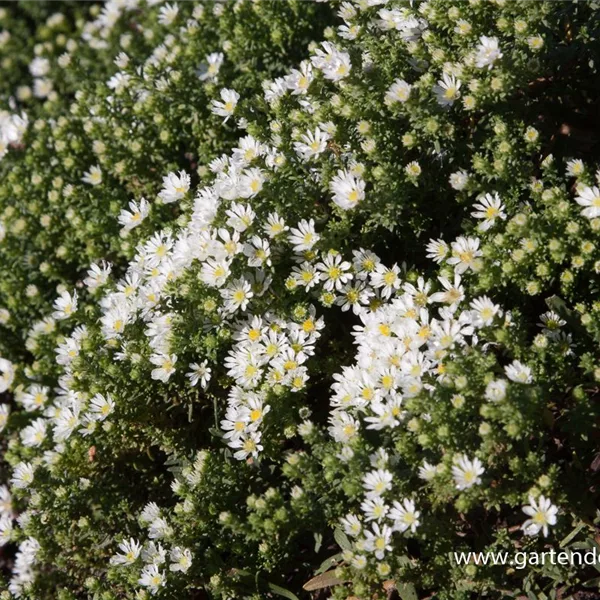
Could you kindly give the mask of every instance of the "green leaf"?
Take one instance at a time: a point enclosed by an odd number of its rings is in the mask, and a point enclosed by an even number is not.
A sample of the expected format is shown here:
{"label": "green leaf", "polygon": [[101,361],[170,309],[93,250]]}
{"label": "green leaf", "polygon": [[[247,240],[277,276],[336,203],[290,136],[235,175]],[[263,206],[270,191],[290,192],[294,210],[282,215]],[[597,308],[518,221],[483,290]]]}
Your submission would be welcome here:
{"label": "green leaf", "polygon": [[268,582],[268,586],[271,592],[278,595],[284,597],[289,599],[287,600],[300,600],[297,596],[290,591],[282,587],[275,584]]}
{"label": "green leaf", "polygon": [[560,543],[560,547],[562,548],[566,546],[569,542],[573,540],[580,531],[585,527],[585,523],[579,523],[572,532],[568,534]]}
{"label": "green leaf", "polygon": [[314,535],[315,542],[314,553],[318,553],[321,547],[323,539],[323,535],[321,533],[315,532]]}
{"label": "green leaf", "polygon": [[582,585],[587,588],[600,588],[600,577],[596,577],[589,580],[583,583]]}
{"label": "green leaf", "polygon": [[323,573],[342,560],[342,553],[338,553],[324,560],[321,564],[319,568],[315,571],[315,575],[319,575]]}
{"label": "green leaf", "polygon": [[334,531],[334,538],[337,544],[344,550],[351,550],[351,543],[346,534],[337,526]]}
{"label": "green leaf", "polygon": [[341,584],[345,582],[335,576],[335,571],[332,570],[324,573],[313,578],[303,585],[303,589],[306,591],[313,591]]}
{"label": "green leaf", "polygon": [[418,600],[418,596],[414,585],[406,583],[404,584],[397,584],[396,588],[401,600]]}

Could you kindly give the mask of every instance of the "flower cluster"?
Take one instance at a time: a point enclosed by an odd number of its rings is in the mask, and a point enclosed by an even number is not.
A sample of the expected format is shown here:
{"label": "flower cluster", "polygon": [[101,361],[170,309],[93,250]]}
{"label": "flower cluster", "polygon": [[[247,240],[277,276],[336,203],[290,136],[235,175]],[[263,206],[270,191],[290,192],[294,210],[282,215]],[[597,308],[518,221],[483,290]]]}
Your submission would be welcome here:
{"label": "flower cluster", "polygon": [[8,591],[15,598],[178,598],[205,594],[214,599],[289,597],[324,586],[335,599],[377,597],[394,586],[403,598],[506,594],[546,597],[597,585],[595,570],[539,565],[525,573],[452,559],[453,552],[542,550],[547,537],[569,549],[596,548],[598,397],[600,179],[596,147],[574,123],[592,114],[597,93],[597,39],[589,24],[598,18],[595,4],[418,1],[177,3],[152,0],[112,0],[62,15],[38,15],[40,43],[29,46],[11,11],[0,13],[2,56],[15,40],[25,48],[20,82],[0,83],[0,96],[8,98],[0,119],[4,177],[0,187],[0,372],[2,455],[0,466],[0,545],[11,557]]}

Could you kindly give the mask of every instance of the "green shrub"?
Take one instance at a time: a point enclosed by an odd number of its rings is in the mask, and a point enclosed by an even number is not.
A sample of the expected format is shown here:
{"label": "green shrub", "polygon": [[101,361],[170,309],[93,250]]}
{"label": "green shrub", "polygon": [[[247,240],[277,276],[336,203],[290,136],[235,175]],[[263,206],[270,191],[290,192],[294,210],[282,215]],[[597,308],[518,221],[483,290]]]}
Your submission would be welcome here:
{"label": "green shrub", "polygon": [[[488,564],[456,560],[459,552],[532,553],[550,549],[597,550],[598,318],[597,286],[600,197],[593,112],[599,92],[597,4],[475,2],[361,2],[336,6],[343,25],[323,28],[324,5],[245,3],[232,5],[178,6],[199,20],[162,37],[176,8],[166,4],[132,16],[146,34],[119,78],[105,84],[123,32],[98,35],[93,24],[81,25],[85,41],[106,60],[95,66],[103,75],[82,77],[73,102],[49,102],[23,138],[24,149],[8,150],[13,169],[3,184],[5,276],[0,287],[5,304],[2,379],[14,395],[14,407],[3,416],[11,485],[0,496],[13,502],[0,523],[0,540],[19,543],[9,593],[26,598],[227,598],[304,597],[324,587],[331,598],[375,598],[395,588],[401,598],[560,597],[598,586],[596,569],[572,564]],[[198,65],[219,43],[205,40],[218,26],[232,58],[217,82],[197,86]],[[308,59],[296,56],[296,39],[315,35]],[[301,22],[289,22],[290,10],[306,11]],[[57,160],[40,173],[51,151]]]}

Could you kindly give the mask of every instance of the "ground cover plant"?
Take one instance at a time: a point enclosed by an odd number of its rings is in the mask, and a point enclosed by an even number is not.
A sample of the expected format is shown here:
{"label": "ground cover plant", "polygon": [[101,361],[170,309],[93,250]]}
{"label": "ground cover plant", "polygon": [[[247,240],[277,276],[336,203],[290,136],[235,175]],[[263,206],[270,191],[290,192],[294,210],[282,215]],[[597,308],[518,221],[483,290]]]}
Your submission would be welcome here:
{"label": "ground cover plant", "polygon": [[[600,552],[598,497],[600,265],[599,5],[593,2],[413,1],[303,2],[299,1],[171,2],[110,0],[102,5],[69,3],[11,4],[0,13],[0,52],[9,76],[1,83],[0,280],[0,540],[3,598],[88,598],[343,599],[598,598],[600,564],[540,562],[543,551]],[[470,551],[509,556],[509,562],[481,561]]]}

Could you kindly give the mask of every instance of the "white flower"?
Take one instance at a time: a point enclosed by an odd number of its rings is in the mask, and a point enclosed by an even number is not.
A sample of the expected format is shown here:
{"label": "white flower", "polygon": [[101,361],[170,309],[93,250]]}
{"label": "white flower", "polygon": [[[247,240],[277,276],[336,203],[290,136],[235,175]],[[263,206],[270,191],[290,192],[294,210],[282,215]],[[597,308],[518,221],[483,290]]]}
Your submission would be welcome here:
{"label": "white flower", "polygon": [[251,456],[255,458],[258,456],[259,452],[263,450],[263,447],[260,443],[261,433],[256,431],[250,431],[244,436],[232,441],[229,445],[233,448],[238,450],[234,453],[234,457],[238,460],[244,460]]}
{"label": "white flower", "polygon": [[115,403],[109,394],[103,395],[99,393],[94,395],[90,401],[93,418],[99,421],[103,421],[105,419],[114,411]]}
{"label": "white flower", "polygon": [[553,311],[548,311],[540,316],[540,321],[537,325],[543,329],[544,333],[553,336],[557,334],[561,327],[563,327],[566,323],[566,321]]}
{"label": "white flower", "polygon": [[216,287],[218,288],[224,285],[230,274],[230,261],[225,260],[217,261],[209,258],[205,263],[203,263],[200,275],[200,279],[206,284],[212,287]]}
{"label": "white flower", "polygon": [[299,253],[305,250],[310,250],[316,244],[320,237],[315,231],[314,219],[310,219],[310,221],[303,220],[299,222],[298,227],[290,229],[289,240],[293,246],[295,252]]}
{"label": "white flower", "polygon": [[304,262],[299,265],[294,267],[291,275],[296,285],[302,286],[307,291],[309,290],[321,280],[321,275],[318,271],[315,265],[308,262]]}
{"label": "white flower", "polygon": [[491,69],[495,61],[503,56],[499,49],[498,43],[498,39],[495,37],[480,36],[480,42],[476,50],[475,63],[478,68],[486,68]]}
{"label": "white flower", "polygon": [[325,282],[324,287],[327,291],[335,290],[340,291],[344,285],[353,277],[349,272],[351,265],[348,261],[342,261],[342,257],[340,254],[329,252],[322,261],[315,266],[322,274],[319,279]]}
{"label": "white flower", "polygon": [[96,186],[102,183],[102,172],[99,166],[92,166],[89,171],[85,172],[83,178],[82,176],[82,181],[91,185]]}
{"label": "white flower", "polygon": [[34,96],[38,98],[45,98],[49,96],[53,89],[53,84],[51,80],[47,78],[39,78],[34,80]]}
{"label": "white flower", "polygon": [[168,26],[172,24],[178,15],[179,9],[177,4],[166,4],[160,8],[158,17],[158,21],[161,25]]}
{"label": "white flower", "polygon": [[124,539],[119,545],[119,549],[121,553],[117,553],[110,558],[110,563],[114,565],[130,565],[134,563],[140,555],[142,548],[141,544],[133,538],[128,539],[130,540]]}
{"label": "white flower", "polygon": [[573,177],[577,177],[581,175],[585,172],[585,165],[581,159],[572,159],[567,162],[567,174]]}
{"label": "white flower", "polygon": [[38,418],[20,432],[20,436],[24,446],[31,447],[39,447],[43,442],[46,437],[46,428],[47,424],[46,420],[42,418]]}
{"label": "white flower", "polygon": [[528,384],[532,383],[533,379],[531,369],[527,366],[516,360],[509,365],[505,367],[505,372],[507,376],[511,381],[519,383]]}
{"label": "white flower", "polygon": [[336,442],[341,443],[346,443],[350,440],[356,437],[360,428],[360,422],[348,413],[343,411],[339,411],[332,414],[329,420],[330,425],[328,429],[329,434],[333,437]]}
{"label": "white flower", "polygon": [[336,82],[348,76],[352,67],[349,54],[345,52],[338,50],[334,45],[329,42],[322,42],[321,47],[316,49],[314,54],[311,58],[312,64],[318,69],[322,71],[325,78]]}
{"label": "white flower", "polygon": [[204,360],[201,364],[193,363],[189,365],[190,371],[186,375],[190,381],[190,385],[194,387],[199,383],[203,389],[207,389],[211,376],[211,369],[207,367],[208,361]]}
{"label": "white flower", "polygon": [[467,35],[471,32],[472,28],[472,25],[468,22],[463,19],[460,19],[456,21],[456,25],[454,29],[454,31],[460,35]]}
{"label": "white flower", "polygon": [[385,94],[385,105],[391,105],[397,102],[404,103],[409,99],[411,91],[411,85],[401,79],[396,79]]}
{"label": "white flower", "polygon": [[181,199],[184,198],[190,187],[190,175],[183,170],[181,170],[178,175],[171,171],[167,176],[163,177],[163,187],[159,195],[160,200],[165,204],[172,203]]}
{"label": "white flower", "polygon": [[68,338],[58,346],[55,351],[56,353],[56,361],[59,365],[66,366],[70,364],[74,359],[78,357],[80,349],[80,342],[72,338]]}
{"label": "white flower", "polygon": [[466,187],[469,180],[469,174],[463,170],[461,170],[450,174],[449,181],[452,188],[458,191],[462,191]]}
{"label": "white flower", "polygon": [[455,272],[461,274],[470,269],[476,271],[477,259],[483,254],[479,247],[481,241],[477,238],[468,238],[461,236],[451,243],[452,254],[447,263],[455,266]]}
{"label": "white flower", "polygon": [[87,276],[84,280],[84,284],[91,290],[94,290],[104,285],[105,285],[112,270],[112,264],[102,261],[101,265],[93,263],[87,272]]}
{"label": "white flower", "polygon": [[5,515],[0,515],[0,548],[10,542],[13,529],[12,523],[13,521],[11,516]]}
{"label": "white flower", "polygon": [[493,402],[497,402],[502,401],[506,397],[507,383],[503,378],[498,380],[494,380],[487,384],[485,394],[485,398]]}
{"label": "white flower", "polygon": [[274,213],[270,213],[267,217],[267,222],[263,229],[267,236],[272,239],[290,229],[285,223],[284,219],[279,216],[275,211]]}
{"label": "white flower", "polygon": [[361,504],[361,509],[365,517],[365,521],[374,521],[372,520],[380,521],[385,518],[389,510],[389,507],[381,497],[372,497],[364,500]]}
{"label": "white flower", "polygon": [[372,531],[365,530],[364,546],[366,550],[374,553],[376,558],[382,560],[386,552],[392,551],[391,541],[393,530],[386,525],[379,526],[377,523],[373,524]]}
{"label": "white flower", "polygon": [[575,198],[576,202],[585,208],[581,211],[581,215],[591,219],[600,217],[600,188],[594,186],[592,187],[586,186],[579,191],[579,195]]}
{"label": "white flower", "polygon": [[149,541],[144,546],[141,553],[141,559],[148,565],[152,564],[158,566],[163,565],[166,561],[166,551],[161,544],[153,541]]}
{"label": "white flower", "polygon": [[252,168],[244,172],[239,181],[239,195],[244,198],[252,198],[258,194],[262,190],[265,179],[265,174],[260,168]]}
{"label": "white flower", "polygon": [[107,85],[109,88],[115,90],[116,93],[119,94],[128,87],[131,81],[131,78],[129,74],[119,72],[114,75],[108,80]]}
{"label": "white flower", "polygon": [[333,194],[333,199],[334,203],[344,210],[348,210],[356,207],[364,198],[365,182],[360,178],[351,174],[347,171],[342,170],[338,170],[337,174],[332,179],[330,185],[330,189]]}
{"label": "white flower", "polygon": [[447,243],[440,239],[441,240],[430,240],[426,248],[427,253],[427,257],[431,259],[438,264],[444,261],[449,251],[449,247]]}
{"label": "white flower", "polygon": [[361,570],[365,568],[367,565],[367,560],[365,556],[357,554],[352,556],[351,564],[353,568],[357,570]]}
{"label": "white flower", "polygon": [[527,536],[533,536],[538,534],[541,530],[544,536],[548,536],[548,527],[556,524],[557,520],[558,507],[552,505],[550,500],[541,495],[537,500],[533,496],[529,496],[529,505],[524,506],[522,510],[529,517],[523,524],[521,528]]}
{"label": "white flower", "polygon": [[443,277],[437,277],[444,289],[444,291],[436,292],[429,297],[432,302],[442,302],[454,306],[459,304],[464,299],[464,289],[461,283],[461,276],[456,274],[453,282]]}
{"label": "white flower", "polygon": [[8,516],[12,517],[13,512],[12,499],[10,492],[7,486],[3,484],[4,485],[0,485],[0,516]]}
{"label": "white flower", "polygon": [[63,441],[69,438],[71,435],[80,424],[79,411],[79,406],[73,406],[72,408],[66,407],[58,408],[58,414],[55,414],[55,417],[53,433],[55,441]]}
{"label": "white flower", "polygon": [[492,324],[494,319],[500,312],[500,306],[494,304],[487,296],[483,296],[474,300],[470,303],[470,307],[473,309],[471,315],[475,326],[480,327],[488,326]]}
{"label": "white flower", "polygon": [[50,63],[47,58],[39,57],[35,57],[29,65],[29,71],[33,77],[41,77],[45,76],[49,73],[50,69]]}
{"label": "white flower", "polygon": [[248,266],[257,268],[265,266],[271,266],[271,251],[269,241],[258,236],[254,236],[250,239],[250,243],[244,244],[243,251],[248,260]]}
{"label": "white flower", "polygon": [[150,356],[150,362],[158,368],[152,369],[151,375],[152,379],[161,381],[165,384],[175,371],[175,364],[177,361],[177,356],[173,354],[169,355],[169,354],[158,353]]}
{"label": "white flower", "polygon": [[140,521],[143,525],[148,525],[155,520],[160,517],[160,509],[155,502],[150,502],[146,504],[139,517]]}
{"label": "white flower", "polygon": [[470,460],[464,455],[458,458],[452,468],[452,473],[456,487],[460,490],[464,490],[481,483],[481,475],[485,472],[482,464],[478,458]]}
{"label": "white flower", "polygon": [[7,404],[2,403],[4,404],[0,404],[0,432],[2,432],[6,426],[10,412],[10,406]]}
{"label": "white flower", "polygon": [[411,161],[406,165],[404,170],[408,177],[415,178],[419,177],[421,175],[422,171],[421,167],[417,161]]}
{"label": "white flower", "polygon": [[131,201],[129,203],[129,210],[122,209],[117,220],[122,226],[122,231],[126,233],[141,224],[148,215],[150,211],[150,206],[145,198],[141,198],[139,202]]}
{"label": "white flower", "polygon": [[69,318],[76,312],[78,299],[76,290],[71,296],[67,291],[63,291],[61,295],[54,301],[54,311],[52,315],[54,319],[63,320]]}
{"label": "white flower", "polygon": [[211,112],[218,116],[225,117],[225,122],[234,114],[240,95],[234,90],[225,88],[220,91],[220,96],[222,101],[212,100],[211,105]]}
{"label": "white flower", "polygon": [[394,521],[393,529],[396,531],[403,532],[410,529],[411,532],[415,532],[420,523],[419,519],[420,513],[416,509],[413,501],[405,498],[402,502],[394,501],[391,509],[388,514],[388,518]]}
{"label": "white flower", "polygon": [[382,263],[378,263],[371,275],[371,285],[377,289],[381,288],[381,296],[384,298],[388,298],[401,286],[401,280],[399,276],[400,270],[398,266],[394,265],[389,268]]}
{"label": "white flower", "polygon": [[352,514],[348,514],[347,516],[341,519],[341,523],[345,533],[352,537],[357,537],[361,533],[362,529],[362,523],[356,515]]}
{"label": "white flower", "polygon": [[138,583],[143,586],[148,588],[152,594],[156,594],[160,588],[165,586],[166,580],[163,572],[161,572],[156,564],[145,565],[142,570],[140,578],[138,579]]}
{"label": "white flower", "polygon": [[301,136],[300,141],[294,143],[294,151],[305,161],[324,152],[327,147],[327,143],[331,136],[317,127],[314,132],[309,130]]}
{"label": "white flower", "polygon": [[253,296],[250,283],[244,279],[236,279],[228,284],[225,288],[221,289],[221,295],[224,301],[224,310],[228,313],[233,313],[239,310],[246,310],[248,303]]}
{"label": "white flower", "polygon": [[308,61],[303,61],[300,65],[300,69],[292,69],[289,75],[284,79],[287,85],[293,95],[307,94],[306,93],[314,77],[311,63]]}
{"label": "white flower", "polygon": [[26,488],[33,482],[35,469],[31,463],[20,462],[16,466],[13,472],[12,477],[10,482],[13,487],[20,489]]}
{"label": "white flower", "polygon": [[172,534],[172,527],[168,523],[166,519],[161,517],[158,517],[152,521],[148,529],[148,534],[149,538],[154,539],[160,539],[170,537]]}
{"label": "white flower", "polygon": [[431,464],[426,461],[424,461],[423,465],[419,467],[419,478],[425,481],[430,481],[436,476],[437,472],[437,467]]}
{"label": "white flower", "polygon": [[494,225],[497,219],[506,220],[506,214],[501,200],[497,193],[492,194],[488,193],[478,200],[480,201],[474,204],[473,208],[475,209],[471,214],[474,218],[483,219],[483,222],[479,224],[479,230],[486,231]]}
{"label": "white flower", "polygon": [[228,215],[227,225],[232,228],[241,233],[251,226],[255,218],[255,214],[251,207],[247,205],[237,203],[233,203],[230,208],[226,212],[227,217]]}
{"label": "white flower", "polygon": [[175,572],[179,571],[185,573],[187,572],[190,567],[192,563],[192,554],[190,550],[176,546],[177,547],[172,548],[170,554],[170,559],[172,563],[169,568],[171,572]]}
{"label": "white flower", "polygon": [[393,477],[391,472],[383,469],[377,469],[366,474],[363,478],[363,487],[366,493],[366,498],[370,499],[378,497],[382,495],[387,491],[391,489]]}
{"label": "white flower", "polygon": [[442,77],[433,88],[433,91],[436,95],[437,102],[442,106],[451,106],[460,96],[459,90],[461,86],[461,81],[456,79],[453,75],[443,73]]}
{"label": "white flower", "polygon": [[125,69],[129,64],[130,60],[129,56],[124,52],[120,52],[116,57],[114,60],[114,64],[121,69]]}
{"label": "white flower", "polygon": [[224,54],[220,52],[216,52],[208,55],[205,60],[206,62],[205,66],[205,70],[199,75],[200,80],[204,81],[208,79],[216,79],[219,72],[224,59]]}

